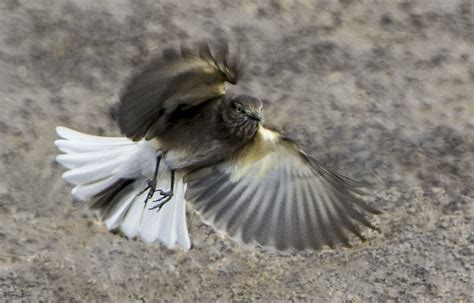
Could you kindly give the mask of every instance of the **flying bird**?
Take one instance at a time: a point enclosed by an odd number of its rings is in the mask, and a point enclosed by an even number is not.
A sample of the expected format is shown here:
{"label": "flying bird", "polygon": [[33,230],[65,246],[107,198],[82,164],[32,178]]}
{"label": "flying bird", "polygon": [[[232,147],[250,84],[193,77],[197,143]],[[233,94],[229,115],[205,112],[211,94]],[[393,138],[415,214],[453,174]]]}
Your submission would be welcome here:
{"label": "flying bird", "polygon": [[251,96],[226,94],[226,83],[237,84],[241,71],[241,61],[238,54],[230,52],[227,42],[211,48],[208,43],[198,43],[195,48],[182,47],[178,50],[166,50],[131,77],[122,91],[118,105],[117,117],[119,128],[126,137],[103,137],[86,134],[64,127],[57,127],[57,134],[62,138],[54,142],[63,153],[57,156],[57,161],[67,169],[62,178],[74,185],[72,195],[75,200],[87,202],[90,208],[99,212],[108,230],[119,230],[128,238],[140,237],[148,243],[159,242],[170,248],[180,246],[188,250],[191,246],[186,219],[186,201],[198,212],[206,224],[226,233],[235,240],[283,250],[319,249],[325,246],[334,247],[338,242],[350,247],[350,233],[365,241],[360,225],[378,230],[365,216],[366,212],[377,214],[377,210],[365,203],[361,196],[360,184],[325,167],[301,149],[293,140],[282,133],[264,126],[261,100]]}

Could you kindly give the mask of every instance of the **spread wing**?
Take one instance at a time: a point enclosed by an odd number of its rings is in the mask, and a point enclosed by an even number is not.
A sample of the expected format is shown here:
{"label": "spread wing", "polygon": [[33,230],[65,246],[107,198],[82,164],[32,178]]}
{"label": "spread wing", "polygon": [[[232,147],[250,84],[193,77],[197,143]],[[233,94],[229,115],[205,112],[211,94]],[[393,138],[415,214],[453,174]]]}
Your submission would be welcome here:
{"label": "spread wing", "polygon": [[332,247],[339,241],[350,247],[347,230],[364,240],[359,224],[378,230],[363,216],[363,211],[379,212],[363,202],[356,194],[358,190],[354,181],[326,169],[307,157],[293,142],[283,138],[277,133],[261,127],[254,139],[235,157],[225,162],[190,173],[186,178],[188,185],[186,199],[192,202],[205,221],[219,230],[224,230],[233,237],[247,243],[255,242],[264,246],[273,246],[281,250],[294,248],[302,250],[308,248],[318,249],[325,245]]}
{"label": "spread wing", "polygon": [[165,127],[169,117],[178,109],[188,109],[211,99],[225,95],[225,81],[236,84],[239,74],[240,61],[237,56],[231,57],[227,43],[223,43],[212,52],[208,44],[200,43],[196,51],[181,46],[181,52],[171,50],[167,50],[158,58],[149,63],[147,67],[134,76],[124,90],[120,98],[118,114],[118,120],[121,131],[128,137],[137,140],[144,138],[149,139],[153,138]]}

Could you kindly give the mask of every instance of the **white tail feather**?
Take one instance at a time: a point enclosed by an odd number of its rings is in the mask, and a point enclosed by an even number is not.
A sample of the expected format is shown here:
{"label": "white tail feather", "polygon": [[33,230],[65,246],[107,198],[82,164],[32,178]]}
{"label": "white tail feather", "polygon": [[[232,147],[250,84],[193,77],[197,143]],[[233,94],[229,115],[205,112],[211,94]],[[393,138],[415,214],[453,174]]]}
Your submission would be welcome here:
{"label": "white tail feather", "polygon": [[62,177],[68,182],[75,185],[94,182],[102,180],[110,176],[119,165],[126,160],[124,156],[118,156],[120,157],[109,159],[108,161],[92,163],[93,164],[86,165],[72,169],[64,173]]}
{"label": "white tail feather", "polygon": [[[145,201],[148,191],[143,192],[147,178],[152,178],[156,161],[156,146],[148,141],[134,142],[127,138],[105,137],[89,135],[63,127],[59,127],[55,130],[62,139],[54,141],[56,145],[64,154],[57,156],[57,162],[70,170],[63,174],[64,179],[75,186],[71,192],[74,198],[83,201],[87,201],[107,189],[121,179],[137,179],[121,191],[125,194],[119,194],[113,199],[111,209],[104,218],[104,222],[109,230],[120,229],[124,235],[131,238],[140,236],[145,242],[150,243],[158,241],[170,248],[179,245],[188,250],[191,245],[187,229],[184,194],[186,189],[182,174],[176,173],[174,195],[160,210],[148,210],[155,205],[153,201],[161,197],[157,191],[145,207]],[[159,172],[157,188],[168,190],[170,181],[170,173],[163,162]]]}
{"label": "white tail feather", "polygon": [[110,212],[108,216],[104,218],[104,222],[109,230],[114,230],[118,228],[122,222],[125,215],[131,204],[134,201],[136,197],[136,193],[132,192],[130,192],[125,196],[117,203],[113,206],[113,210]]}
{"label": "white tail feather", "polygon": [[123,148],[106,151],[97,151],[80,153],[62,154],[56,157],[57,162],[69,169],[75,168],[97,163],[101,163],[110,159],[115,158],[119,156],[125,152],[130,152],[135,148],[131,145],[127,150]]}
{"label": "white tail feather", "polygon": [[94,183],[79,184],[74,187],[71,192],[72,196],[76,199],[80,201],[88,201],[97,194],[102,192],[111,186],[120,179],[114,176],[109,177]]}
{"label": "white tail feather", "polygon": [[91,135],[76,131],[59,125],[56,129],[57,134],[62,138],[72,141],[86,142],[90,145],[91,144],[103,145],[128,144],[133,144],[133,142],[127,138],[121,137],[104,137]]}
{"label": "white tail feather", "polygon": [[[102,144],[98,144],[95,142],[90,143],[85,141],[71,141],[66,139],[55,140],[55,145],[62,151],[66,153],[82,153],[96,151],[108,151],[113,150],[118,147],[121,148],[126,147],[131,145],[130,143],[114,144],[108,144],[110,145]],[[87,145],[84,144],[82,143],[87,142]]]}

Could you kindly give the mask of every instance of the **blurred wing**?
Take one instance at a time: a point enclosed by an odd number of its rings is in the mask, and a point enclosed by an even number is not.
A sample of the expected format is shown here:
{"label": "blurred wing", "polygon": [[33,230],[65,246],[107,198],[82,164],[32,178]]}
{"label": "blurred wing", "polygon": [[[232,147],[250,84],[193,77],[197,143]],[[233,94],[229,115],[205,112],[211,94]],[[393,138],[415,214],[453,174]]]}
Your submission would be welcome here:
{"label": "blurred wing", "polygon": [[207,44],[201,43],[196,52],[181,46],[181,52],[170,50],[165,51],[162,56],[151,62],[147,67],[132,78],[130,82],[125,88],[120,99],[118,114],[119,125],[123,133],[134,140],[138,140],[143,138],[150,139],[157,135],[162,130],[171,114],[178,109],[188,109],[205,101],[224,95],[225,91],[225,81],[236,84],[240,65],[237,55],[231,58],[226,42],[212,52]]}
{"label": "blurred wing", "polygon": [[283,138],[277,133],[267,129],[261,128],[253,140],[233,159],[214,166],[201,169],[191,173],[185,178],[188,185],[186,199],[192,202],[205,221],[217,229],[226,231],[233,237],[248,243],[255,242],[264,246],[273,246],[282,251],[289,248],[304,249],[309,248],[318,249],[325,245],[332,247],[339,241],[350,247],[347,230],[356,235],[361,239],[365,240],[357,223],[376,229],[357,208],[374,213],[379,213],[366,204],[354,194],[357,190],[353,181],[330,171],[312,161],[292,142]]}

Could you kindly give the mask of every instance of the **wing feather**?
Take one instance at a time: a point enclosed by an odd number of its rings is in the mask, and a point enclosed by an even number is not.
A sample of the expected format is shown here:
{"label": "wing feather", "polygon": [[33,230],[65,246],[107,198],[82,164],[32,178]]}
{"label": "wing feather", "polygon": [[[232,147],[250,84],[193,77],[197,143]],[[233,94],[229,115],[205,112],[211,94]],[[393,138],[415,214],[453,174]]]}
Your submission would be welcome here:
{"label": "wing feather", "polygon": [[171,50],[164,51],[162,55],[148,63],[146,67],[133,76],[122,92],[119,103],[118,120],[121,131],[128,137],[137,140],[144,138],[150,139],[160,134],[165,128],[172,114],[181,109],[189,109],[207,101],[225,95],[225,82],[236,83],[240,72],[240,61],[229,55],[227,43],[223,42],[213,53],[207,43],[199,43],[197,52],[182,46],[181,51]]}
{"label": "wing feather", "polygon": [[332,248],[334,245],[331,240],[330,233],[327,227],[328,225],[328,218],[324,203],[326,202],[322,198],[320,190],[314,191],[314,187],[320,188],[320,179],[313,180],[315,183],[311,189],[310,187],[310,195],[314,202],[315,201],[314,205],[315,207],[315,215],[316,215],[319,228],[319,232],[321,236],[323,245],[327,245]]}
{"label": "wing feather", "polygon": [[[256,187],[257,186],[260,196],[255,198],[262,202],[259,203],[253,203],[258,207],[257,212],[260,214],[257,218],[258,221],[251,224],[253,228],[248,230],[247,238],[255,237],[255,240],[259,243],[268,243],[273,240],[269,236],[272,230],[277,229],[277,219],[274,218],[278,216],[276,205],[279,203],[280,189],[281,187],[280,180],[272,177],[267,179],[268,187],[263,187],[257,182],[253,182]],[[249,200],[247,203],[251,203]]]}
{"label": "wing feather", "polygon": [[257,187],[253,187],[248,191],[249,195],[254,195],[248,199],[246,195],[239,196],[237,200],[233,201],[229,199],[225,200],[227,205],[225,207],[233,208],[228,212],[229,216],[229,219],[227,223],[227,229],[231,235],[237,238],[243,237],[242,231],[241,229],[242,225],[242,221],[245,216],[244,212],[241,210],[248,207],[249,205],[248,201],[252,201],[260,189]]}
{"label": "wing feather", "polygon": [[255,234],[256,230],[262,230],[259,225],[263,224],[265,221],[265,210],[271,209],[268,205],[273,196],[273,192],[260,187],[255,187],[255,196],[251,199],[257,199],[261,201],[260,203],[249,203],[250,199],[245,200],[246,203],[244,215],[240,218],[240,222],[247,222],[249,223],[242,226],[242,237],[244,242],[250,242],[254,236],[257,237],[259,236]]}
{"label": "wing feather", "polygon": [[[230,195],[226,198],[227,204],[222,203],[222,206],[216,216],[216,221],[218,226],[222,227],[227,230],[232,234],[236,234],[236,229],[232,228],[235,222],[239,222],[242,215],[242,209],[248,206],[244,203],[259,194],[259,188],[253,184],[249,185],[251,186],[246,187],[244,191],[240,191],[240,188],[237,186],[233,189]],[[220,213],[223,216],[219,216]]]}
{"label": "wing feather", "polygon": [[[320,222],[320,219],[318,219],[317,211],[317,203],[303,203],[305,207],[305,215],[306,229],[309,245],[311,247],[315,249],[319,249],[323,246],[324,242],[322,238],[321,230],[319,226]],[[303,193],[302,197],[304,199],[300,201],[311,201],[314,199],[312,196],[308,180],[301,180],[300,182],[302,186]]]}
{"label": "wing feather", "polygon": [[306,226],[309,225],[311,226],[311,222],[307,222],[305,218],[305,207],[306,203],[299,197],[301,193],[300,182],[296,182],[292,180],[293,187],[292,194],[287,201],[294,201],[294,217],[293,217],[296,233],[294,237],[294,245],[296,249],[302,250],[307,248],[311,248],[311,239],[308,235]]}
{"label": "wing feather", "polygon": [[358,195],[358,184],[321,166],[303,153],[296,144],[270,130],[261,128],[253,140],[249,143],[237,154],[229,160],[208,168],[201,169],[190,173],[185,177],[188,185],[187,200],[191,201],[207,223],[218,229],[227,231],[230,236],[246,243],[257,243],[264,246],[273,246],[280,250],[295,249],[301,250],[309,248],[319,249],[325,245],[331,247],[339,243],[351,247],[348,231],[364,241],[359,224],[378,230],[364,215],[365,211],[377,213],[375,209],[367,204]]}

